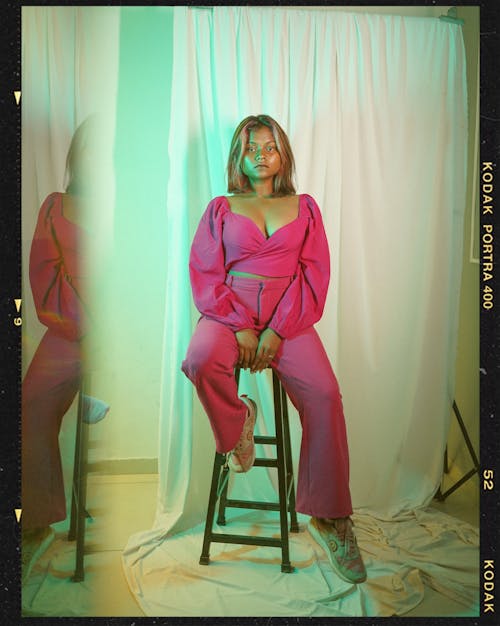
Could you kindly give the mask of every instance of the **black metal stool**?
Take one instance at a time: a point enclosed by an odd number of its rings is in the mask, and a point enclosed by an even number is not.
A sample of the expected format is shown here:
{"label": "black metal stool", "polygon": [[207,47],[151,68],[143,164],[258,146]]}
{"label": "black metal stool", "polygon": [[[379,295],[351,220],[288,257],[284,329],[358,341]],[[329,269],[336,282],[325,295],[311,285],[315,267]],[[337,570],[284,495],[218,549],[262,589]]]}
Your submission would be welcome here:
{"label": "black metal stool", "polygon": [[[277,375],[273,369],[274,416],[275,420],[275,436],[265,436],[255,435],[255,444],[270,444],[276,446],[276,458],[256,458],[254,467],[277,467],[279,502],[266,502],[230,499],[227,494],[229,477],[229,468],[226,462],[227,454],[219,453],[215,454],[202,551],[199,563],[204,566],[210,564],[209,553],[211,542],[266,546],[281,548],[282,554],[281,571],[287,573],[295,571],[289,560],[288,514],[290,514],[290,532],[299,532],[295,507],[295,495],[288,413],[286,393]],[[222,526],[226,524],[225,512],[227,507],[280,511],[280,538],[250,536],[213,532],[213,524],[217,500],[220,500],[217,524]],[[239,367],[235,372],[236,380],[239,385]]]}

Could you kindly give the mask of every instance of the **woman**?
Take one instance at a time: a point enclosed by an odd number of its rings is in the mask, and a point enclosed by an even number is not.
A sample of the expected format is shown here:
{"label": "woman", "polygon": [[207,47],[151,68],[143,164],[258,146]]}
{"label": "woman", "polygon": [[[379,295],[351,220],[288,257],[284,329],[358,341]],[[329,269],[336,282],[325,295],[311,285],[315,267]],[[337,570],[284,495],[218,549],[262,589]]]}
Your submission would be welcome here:
{"label": "woman", "polygon": [[[88,329],[88,317],[84,303],[86,279],[83,265],[87,220],[86,206],[88,201],[90,169],[93,156],[93,118],[88,118],[75,131],[67,157],[67,170],[69,181],[65,193],[51,193],[44,201],[40,209],[30,252],[29,277],[38,318],[47,328],[29,366],[22,384],[22,581],[26,580],[34,563],[49,545],[54,536],[50,525],[66,518],[66,505],[58,437],[62,420],[79,390],[82,373],[82,341]],[[83,401],[85,422],[94,422],[104,418],[109,408],[104,402],[85,395]]]}
{"label": "woman", "polygon": [[314,199],[306,194],[296,195],[293,183],[294,159],[287,136],[277,122],[267,115],[248,116],[239,124],[233,136],[228,163],[228,191],[234,195],[216,197],[211,201],[202,217],[193,241],[190,256],[190,275],[194,301],[201,315],[181,369],[193,383],[210,420],[218,453],[229,453],[229,465],[237,472],[249,471],[255,459],[253,432],[256,416],[256,404],[247,397],[238,397],[234,371],[236,365],[256,373],[269,366],[275,369],[300,417],[303,430],[297,486],[296,511],[312,516],[309,532],[326,550],[335,571],[345,580],[356,583],[366,580],[366,573],[352,529],[347,440],[341,397],[336,379],[323,346],[313,326],[322,316],[329,280],[329,251],[320,211]]}

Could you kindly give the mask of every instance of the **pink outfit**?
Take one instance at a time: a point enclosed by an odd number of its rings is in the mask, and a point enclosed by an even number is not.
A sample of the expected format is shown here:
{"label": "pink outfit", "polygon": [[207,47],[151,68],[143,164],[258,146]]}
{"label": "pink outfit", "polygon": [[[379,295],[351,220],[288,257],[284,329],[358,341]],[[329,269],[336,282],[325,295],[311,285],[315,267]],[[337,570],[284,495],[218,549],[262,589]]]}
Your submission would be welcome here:
{"label": "pink outfit", "polygon": [[294,276],[294,279],[280,301],[267,325],[283,338],[287,338],[317,322],[322,317],[329,281],[329,251],[320,211],[314,199],[305,193],[299,196],[299,211],[296,219],[277,230],[267,239],[251,219],[232,212],[226,197],[220,195],[211,201],[202,217],[192,244],[190,260],[190,275],[195,305],[204,316],[222,322],[234,331],[254,327],[254,323],[246,307],[242,306],[232,290],[224,284],[226,274],[231,270],[275,277]]}
{"label": "pink outfit", "polygon": [[[284,338],[271,364],[277,372],[291,401],[299,412],[303,431],[300,456],[296,506],[297,511],[318,517],[344,517],[352,513],[349,485],[349,464],[346,431],[340,391],[328,357],[313,325],[322,316],[329,280],[329,250],[319,208],[311,195],[301,194],[297,218],[266,237],[251,219],[232,212],[227,199],[222,196],[212,199],[202,217],[192,244],[190,259],[190,275],[195,304],[202,315],[193,335],[181,368],[194,385],[211,423],[218,453],[233,449],[241,433],[247,408],[238,396],[234,373],[239,354],[235,331],[250,328],[258,335],[268,326]],[[275,277],[265,280],[229,275],[230,270]]]}
{"label": "pink outfit", "polygon": [[30,253],[30,281],[38,317],[48,328],[41,341],[30,364],[22,385],[22,520],[24,529],[43,527],[67,517],[58,437],[62,418],[71,405],[79,388],[81,373],[81,355],[80,342],[84,317],[82,305],[79,296],[82,288],[80,240],[83,230],[68,220],[62,214],[62,193],[53,193],[48,196],[41,206]]}

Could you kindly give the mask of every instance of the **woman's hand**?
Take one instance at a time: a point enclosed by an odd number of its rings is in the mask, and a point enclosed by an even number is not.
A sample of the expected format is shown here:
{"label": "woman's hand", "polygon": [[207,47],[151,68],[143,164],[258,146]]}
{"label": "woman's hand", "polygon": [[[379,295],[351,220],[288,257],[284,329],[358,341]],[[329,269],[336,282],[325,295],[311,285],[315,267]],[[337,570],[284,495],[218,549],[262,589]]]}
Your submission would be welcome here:
{"label": "woman's hand", "polygon": [[282,340],[272,329],[266,328],[260,336],[257,349],[254,360],[251,364],[251,372],[259,372],[266,368],[272,361],[278,350]]}
{"label": "woman's hand", "polygon": [[246,370],[254,360],[259,341],[254,331],[250,329],[244,329],[235,333],[239,350],[239,357],[237,365]]}

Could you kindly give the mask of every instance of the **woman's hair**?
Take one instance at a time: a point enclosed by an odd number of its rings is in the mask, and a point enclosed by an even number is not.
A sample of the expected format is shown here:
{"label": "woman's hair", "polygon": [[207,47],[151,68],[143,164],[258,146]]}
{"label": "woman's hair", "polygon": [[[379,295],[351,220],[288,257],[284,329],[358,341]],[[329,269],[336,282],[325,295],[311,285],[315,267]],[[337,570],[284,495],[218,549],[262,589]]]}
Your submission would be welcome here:
{"label": "woman's hair", "polygon": [[250,131],[263,127],[268,127],[272,132],[281,160],[280,170],[273,180],[273,195],[280,196],[295,194],[295,187],[292,180],[294,175],[295,166],[292,150],[287,135],[278,123],[268,115],[261,114],[256,116],[249,116],[242,120],[236,129],[232,138],[227,167],[228,181],[228,193],[241,193],[252,190],[248,178],[242,171],[242,163],[249,138]]}
{"label": "woman's hair", "polygon": [[96,115],[93,114],[89,116],[78,126],[73,135],[66,159],[66,167],[65,178],[67,182],[66,187],[66,191],[70,192],[80,190],[83,185],[88,185],[90,181],[84,180],[86,172],[83,163],[83,155],[85,151],[89,151],[94,152],[96,131]]}

